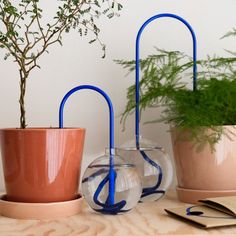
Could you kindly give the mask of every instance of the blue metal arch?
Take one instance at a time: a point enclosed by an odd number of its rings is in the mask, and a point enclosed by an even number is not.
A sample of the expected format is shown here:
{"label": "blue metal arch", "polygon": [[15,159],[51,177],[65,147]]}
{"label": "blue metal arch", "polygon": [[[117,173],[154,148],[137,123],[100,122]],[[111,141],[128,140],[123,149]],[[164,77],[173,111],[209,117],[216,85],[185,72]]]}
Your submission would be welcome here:
{"label": "blue metal arch", "polygon": [[[114,146],[114,112],[112,103],[109,97],[104,91],[97,87],[90,85],[82,85],[74,88],[69,91],[63,98],[60,105],[59,112],[59,128],[63,128],[63,119],[64,107],[66,102],[71,95],[80,90],[92,90],[98,93],[103,96],[107,103],[109,108],[109,148],[110,152],[109,175],[109,192],[108,201],[110,206],[114,205],[115,201],[115,176],[116,174],[114,170],[114,158],[113,154]],[[104,186],[100,186],[100,190],[102,187]]]}
{"label": "blue metal arch", "polygon": [[186,20],[179,16],[174,14],[168,13],[164,13],[160,14],[157,14],[145,21],[139,30],[136,39],[136,58],[135,56],[136,62],[136,67],[135,65],[136,73],[135,87],[136,89],[136,95],[135,100],[136,98],[135,119],[135,126],[136,144],[138,148],[139,146],[139,138],[140,134],[139,125],[140,121],[139,106],[140,97],[139,90],[140,86],[139,85],[140,75],[139,71],[140,63],[140,41],[141,35],[143,31],[146,27],[149,24],[153,21],[160,18],[165,18],[165,17],[169,18],[173,18],[181,22],[187,27],[191,34],[193,43],[193,90],[197,90],[197,43],[196,36],[193,29],[189,23]]}

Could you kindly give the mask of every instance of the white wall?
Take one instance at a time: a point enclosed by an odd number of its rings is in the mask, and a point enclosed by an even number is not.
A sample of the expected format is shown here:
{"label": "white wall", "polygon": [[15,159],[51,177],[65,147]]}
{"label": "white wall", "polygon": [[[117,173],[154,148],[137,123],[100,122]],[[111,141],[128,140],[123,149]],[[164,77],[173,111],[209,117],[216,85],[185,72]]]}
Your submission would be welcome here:
{"label": "white wall", "polygon": [[[137,31],[143,22],[154,14],[166,12],[178,14],[188,20],[195,30],[198,38],[198,54],[201,58],[210,53],[223,54],[223,48],[235,49],[235,39],[218,40],[222,35],[236,25],[236,18],[235,14],[236,0],[200,0],[196,1],[186,0],[177,0],[173,1],[163,0],[131,0],[123,1],[124,9],[120,17],[112,20],[102,20],[102,39],[107,45],[107,55],[106,59],[101,59],[102,52],[99,47],[88,45],[86,39],[81,39],[77,33],[66,35],[63,48],[56,46],[52,48],[49,55],[45,55],[40,62],[42,69],[34,72],[28,82],[28,89],[26,98],[27,104],[27,122],[29,126],[58,126],[58,108],[60,100],[67,91],[75,86],[83,84],[91,84],[99,86],[111,96],[114,104],[116,116],[116,144],[119,145],[133,137],[133,117],[129,118],[126,127],[126,132],[121,132],[120,118],[118,117],[124,109],[126,102],[126,89],[134,80],[134,74],[125,78],[126,72],[112,61],[116,59],[134,59],[134,44]],[[96,95],[91,92],[84,92],[72,97],[67,105],[65,120],[65,125],[86,127],[87,133],[83,165],[83,169],[100,153],[102,153],[108,142],[108,127],[107,108],[104,102]],[[192,46],[190,34],[185,27],[172,19],[163,19],[150,25],[143,34],[141,46],[143,56],[153,53],[153,46],[170,50],[182,50],[190,54],[192,50]],[[15,65],[9,60],[7,62],[1,59],[0,66],[2,81],[0,88],[1,97],[0,102],[0,127],[18,127],[18,118],[19,114],[18,103],[18,72]],[[168,127],[159,124],[142,126],[142,136],[157,142],[164,147],[171,153],[171,147],[169,133],[165,132]],[[158,115],[156,111],[147,111],[143,117],[145,121]],[[47,1],[47,10],[53,9],[53,1]],[[2,174],[0,169],[0,189],[4,189]]]}

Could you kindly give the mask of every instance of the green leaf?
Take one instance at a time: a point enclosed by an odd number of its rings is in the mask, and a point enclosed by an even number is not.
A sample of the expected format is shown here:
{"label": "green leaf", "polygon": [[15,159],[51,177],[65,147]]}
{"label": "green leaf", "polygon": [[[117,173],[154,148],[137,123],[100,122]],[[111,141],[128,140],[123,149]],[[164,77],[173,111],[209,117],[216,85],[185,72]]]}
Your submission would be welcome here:
{"label": "green leaf", "polygon": [[89,44],[95,43],[94,42],[98,39],[93,39],[89,41]]}
{"label": "green leaf", "polygon": [[4,57],[4,60],[6,60],[10,57],[11,53],[6,53]]}
{"label": "green leaf", "polygon": [[236,36],[236,29],[234,28],[233,27],[232,31],[227,32],[226,34],[221,37],[221,39],[228,38],[226,37]]}
{"label": "green leaf", "polygon": [[119,2],[117,5],[118,11],[121,11],[123,7]]}

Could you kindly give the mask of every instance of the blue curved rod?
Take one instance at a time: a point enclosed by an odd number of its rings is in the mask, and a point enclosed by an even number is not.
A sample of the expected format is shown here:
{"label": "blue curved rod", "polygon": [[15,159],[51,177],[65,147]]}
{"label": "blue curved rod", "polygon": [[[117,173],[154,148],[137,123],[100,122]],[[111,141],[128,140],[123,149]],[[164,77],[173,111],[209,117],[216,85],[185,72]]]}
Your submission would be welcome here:
{"label": "blue curved rod", "polygon": [[135,84],[136,91],[136,95],[135,100],[136,98],[135,118],[135,126],[136,144],[138,149],[139,147],[139,139],[140,135],[139,126],[140,119],[139,108],[139,103],[140,99],[139,88],[140,88],[139,84],[140,72],[139,74],[140,60],[140,38],[143,31],[148,24],[155,20],[160,18],[167,17],[176,19],[184,24],[189,30],[191,34],[193,43],[193,90],[197,90],[197,42],[196,37],[194,31],[191,26],[186,20],[179,16],[174,14],[168,13],[162,13],[164,14],[159,14],[152,17],[145,21],[139,30],[136,39],[136,86]]}
{"label": "blue curved rod", "polygon": [[110,153],[109,174],[109,194],[108,199],[109,205],[114,205],[115,203],[115,180],[114,159],[113,153],[114,147],[114,112],[112,103],[109,97],[104,91],[97,87],[89,85],[82,85],[74,88],[69,91],[64,97],[60,105],[59,112],[59,128],[63,128],[63,113],[65,104],[68,98],[74,93],[80,90],[82,90],[86,89],[95,91],[102,95],[105,99],[108,105],[109,109],[109,149]]}

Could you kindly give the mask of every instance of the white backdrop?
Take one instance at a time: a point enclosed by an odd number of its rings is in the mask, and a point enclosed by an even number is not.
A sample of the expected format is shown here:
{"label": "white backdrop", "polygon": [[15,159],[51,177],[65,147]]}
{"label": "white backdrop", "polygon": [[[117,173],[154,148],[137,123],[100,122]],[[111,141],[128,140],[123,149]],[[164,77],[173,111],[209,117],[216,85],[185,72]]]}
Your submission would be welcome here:
{"label": "white backdrop", "polygon": [[[235,14],[236,0],[177,0],[173,1],[163,0],[123,0],[124,9],[121,13],[121,17],[110,20],[104,19],[100,21],[102,30],[101,37],[107,46],[107,55],[105,59],[101,59],[102,53],[98,45],[90,45],[75,32],[64,36],[64,47],[55,46],[50,50],[50,54],[43,57],[40,62],[42,69],[34,71],[29,80],[26,97],[27,113],[27,124],[32,127],[47,126],[58,126],[58,106],[64,94],[72,87],[83,84],[91,84],[99,86],[108,93],[113,101],[116,115],[116,145],[119,145],[133,137],[134,131],[133,117],[129,118],[126,125],[126,131],[122,132],[119,116],[124,109],[126,102],[126,88],[134,82],[134,74],[125,77],[126,72],[112,61],[116,59],[134,59],[134,45],[137,32],[142,23],[148,18],[158,13],[168,12],[178,14],[184,18],[194,27],[198,40],[198,54],[200,59],[209,54],[224,54],[226,48],[235,49],[235,39],[219,40],[222,35],[236,25],[236,18]],[[86,127],[87,131],[85,148],[83,160],[83,169],[97,156],[102,153],[108,142],[108,114],[105,102],[91,92],[84,92],[72,97],[67,104],[65,119],[65,126],[71,126]],[[153,46],[170,50],[182,50],[191,55],[192,50],[191,36],[185,27],[172,19],[162,19],[150,25],[143,34],[141,45],[141,55],[144,56],[154,52]],[[0,88],[1,97],[0,102],[0,127],[19,127],[18,93],[19,87],[17,66],[11,60],[3,61],[3,53],[1,53],[0,67],[2,80]],[[142,136],[155,141],[166,148],[172,156],[169,133],[163,124],[142,125]],[[156,110],[148,110],[143,115],[143,121],[154,118],[159,115]],[[54,1],[45,1],[48,11],[53,10]],[[4,188],[2,173],[2,168],[0,165],[0,190]]]}

